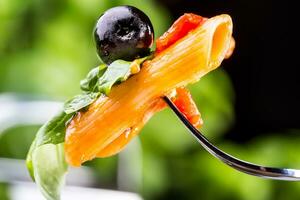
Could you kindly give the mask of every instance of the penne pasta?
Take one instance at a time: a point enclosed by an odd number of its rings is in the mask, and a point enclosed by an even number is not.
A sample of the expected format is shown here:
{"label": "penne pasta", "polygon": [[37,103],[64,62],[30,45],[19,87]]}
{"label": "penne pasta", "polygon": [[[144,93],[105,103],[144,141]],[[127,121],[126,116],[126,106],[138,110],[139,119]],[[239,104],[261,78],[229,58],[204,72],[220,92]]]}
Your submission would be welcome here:
{"label": "penne pasta", "polygon": [[79,166],[84,162],[92,159],[96,157],[104,157],[113,155],[121,151],[130,140],[139,133],[145,123],[149,120],[151,116],[165,107],[161,97],[167,94],[174,89],[197,81],[204,75],[218,67],[224,58],[230,46],[232,31],[232,22],[229,15],[220,15],[207,20],[200,26],[157,55],[150,61],[146,61],[138,74],[136,74],[123,83],[113,87],[108,97],[101,97],[89,107],[87,111],[78,113],[71,121],[66,130],[65,147],[65,153],[67,162],[73,166]]}

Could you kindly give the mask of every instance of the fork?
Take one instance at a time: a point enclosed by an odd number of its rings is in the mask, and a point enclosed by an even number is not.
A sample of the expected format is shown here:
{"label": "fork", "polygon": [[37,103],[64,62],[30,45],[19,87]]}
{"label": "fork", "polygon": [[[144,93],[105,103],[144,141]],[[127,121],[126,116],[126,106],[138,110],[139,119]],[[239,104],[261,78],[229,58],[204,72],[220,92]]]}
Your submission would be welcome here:
{"label": "fork", "polygon": [[227,153],[221,150],[215,146],[197,129],[193,126],[179,110],[173,102],[166,96],[163,97],[164,100],[177,116],[184,124],[186,127],[196,139],[209,153],[231,167],[244,173],[264,178],[271,179],[289,181],[300,181],[300,170],[294,169],[282,168],[268,167],[255,164],[245,161],[239,159],[234,157]]}

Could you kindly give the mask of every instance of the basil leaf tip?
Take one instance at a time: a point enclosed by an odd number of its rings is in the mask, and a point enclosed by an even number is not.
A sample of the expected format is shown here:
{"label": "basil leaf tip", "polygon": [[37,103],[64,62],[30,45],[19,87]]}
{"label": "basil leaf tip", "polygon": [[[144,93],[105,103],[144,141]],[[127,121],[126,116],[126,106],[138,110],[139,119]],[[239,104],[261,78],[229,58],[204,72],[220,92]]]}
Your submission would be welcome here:
{"label": "basil leaf tip", "polygon": [[32,162],[34,170],[33,173],[34,173],[35,181],[39,187],[39,189],[47,200],[59,200],[60,196],[61,190],[65,182],[65,175],[67,171],[67,164],[65,160],[64,149],[64,142],[59,144],[46,144],[38,147],[33,151],[32,158]]}

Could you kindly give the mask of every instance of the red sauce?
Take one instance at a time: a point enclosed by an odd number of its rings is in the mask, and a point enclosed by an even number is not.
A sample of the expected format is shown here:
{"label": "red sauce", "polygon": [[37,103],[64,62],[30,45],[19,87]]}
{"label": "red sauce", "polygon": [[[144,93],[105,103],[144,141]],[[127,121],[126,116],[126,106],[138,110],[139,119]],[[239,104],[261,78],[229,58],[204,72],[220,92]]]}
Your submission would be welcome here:
{"label": "red sauce", "polygon": [[196,105],[192,98],[191,94],[190,93],[187,88],[181,87],[176,89],[177,95],[174,99],[172,99],[173,102],[176,106],[185,116],[189,121],[189,122],[193,124],[194,127],[199,128],[203,125],[203,121]]}
{"label": "red sauce", "polygon": [[156,53],[158,53],[162,51],[167,48],[186,35],[192,30],[193,30],[205,22],[206,18],[201,17],[201,16],[190,13],[186,13],[177,19],[169,29],[160,37],[156,40]]}

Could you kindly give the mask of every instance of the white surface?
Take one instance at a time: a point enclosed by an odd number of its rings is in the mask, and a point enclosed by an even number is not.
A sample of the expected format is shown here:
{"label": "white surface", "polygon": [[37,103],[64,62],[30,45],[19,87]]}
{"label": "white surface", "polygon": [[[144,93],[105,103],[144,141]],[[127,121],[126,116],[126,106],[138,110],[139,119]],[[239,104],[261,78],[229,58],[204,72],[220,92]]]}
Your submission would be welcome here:
{"label": "white surface", "polygon": [[62,102],[46,101],[39,101],[41,100],[33,101],[22,101],[18,99],[16,95],[10,94],[0,94],[0,134],[7,129],[17,125],[39,125],[44,123],[57,113],[58,111],[62,109]]}
{"label": "white surface", "polygon": [[[0,182],[7,182],[16,181],[31,182],[31,179],[28,172],[26,167],[25,160],[12,159],[8,158],[0,158]],[[92,170],[88,167],[81,166],[80,168],[75,168],[69,167],[68,172],[66,177],[66,181],[68,185],[90,187],[96,184],[97,180],[96,182],[95,176]]]}
{"label": "white surface", "polygon": [[[62,194],[62,200],[142,200],[142,198],[138,195],[133,193],[116,191],[111,190],[97,189],[92,188],[74,187],[70,187],[70,186],[65,188]],[[9,193],[12,200],[42,200],[44,199],[40,192],[38,190],[35,184],[19,182],[20,183],[14,183],[10,186],[10,190]]]}

